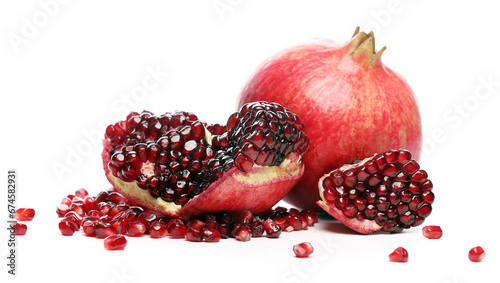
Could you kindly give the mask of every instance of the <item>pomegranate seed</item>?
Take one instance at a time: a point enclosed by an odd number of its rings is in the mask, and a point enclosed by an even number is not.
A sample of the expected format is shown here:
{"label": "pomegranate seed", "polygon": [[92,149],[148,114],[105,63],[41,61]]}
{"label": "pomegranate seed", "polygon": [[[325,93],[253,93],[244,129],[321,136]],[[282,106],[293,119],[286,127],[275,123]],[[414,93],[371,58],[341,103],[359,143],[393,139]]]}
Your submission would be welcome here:
{"label": "pomegranate seed", "polygon": [[187,228],[186,227],[184,224],[175,222],[175,223],[170,224],[167,228],[168,232],[172,237],[182,239],[180,238],[184,238],[186,233]]}
{"label": "pomegranate seed", "polygon": [[34,218],[35,214],[35,213],[34,209],[30,208],[20,208],[16,210],[15,214],[15,218],[19,221],[30,221]]}
{"label": "pomegranate seed", "polygon": [[111,235],[117,234],[115,233],[117,232],[115,229],[111,224],[102,222],[98,222],[95,226],[95,233],[97,238],[102,239],[103,239]]}
{"label": "pomegranate seed", "polygon": [[274,220],[270,219],[266,219],[263,224],[264,228],[266,232],[267,237],[272,238],[278,238],[281,234],[282,229],[281,228]]}
{"label": "pomegranate seed", "polygon": [[146,226],[144,223],[137,221],[136,221],[128,224],[127,231],[127,235],[133,237],[140,237],[144,235],[146,231]]}
{"label": "pomegranate seed", "polygon": [[219,231],[213,227],[206,227],[202,229],[203,239],[208,242],[219,242],[221,238],[221,235]]}
{"label": "pomegranate seed", "polygon": [[96,235],[95,232],[95,228],[96,224],[99,220],[100,219],[96,218],[98,220],[90,220],[90,219],[83,221],[82,228],[86,236],[93,237],[97,236]]}
{"label": "pomegranate seed", "polygon": [[408,254],[407,250],[402,247],[398,247],[397,249],[392,252],[389,256],[389,260],[392,262],[407,262],[408,260]]}
{"label": "pomegranate seed", "polygon": [[314,249],[312,245],[308,242],[304,242],[293,246],[293,250],[296,256],[300,258],[304,258],[307,257],[313,253]]}
{"label": "pomegranate seed", "polygon": [[248,210],[244,210],[246,211],[242,211],[238,216],[236,223],[241,224],[243,224],[248,225],[252,223],[254,218],[253,213]]}
{"label": "pomegranate seed", "polygon": [[422,228],[423,235],[427,238],[430,239],[437,239],[441,238],[443,233],[441,228],[440,226],[430,225],[431,226],[426,226]]}
{"label": "pomegranate seed", "polygon": [[76,231],[79,229],[76,224],[70,221],[62,221],[60,222],[59,223],[59,228],[62,235],[69,236],[73,235],[75,231]]}
{"label": "pomegranate seed", "polygon": [[167,235],[167,231],[165,227],[158,221],[153,221],[150,225],[149,229],[150,237],[153,238],[162,238],[166,236]]}
{"label": "pomegranate seed", "polygon": [[478,246],[473,248],[469,251],[469,252],[468,256],[470,261],[475,262],[479,262],[483,260],[485,258],[486,254],[482,247]]}
{"label": "pomegranate seed", "polygon": [[122,250],[126,247],[127,241],[125,237],[122,235],[118,234],[116,235],[111,235],[105,238],[104,241],[104,246],[106,250]]}
{"label": "pomegranate seed", "polygon": [[75,191],[75,196],[80,198],[82,199],[86,197],[87,195],[88,197],[88,192],[83,188],[79,189]]}
{"label": "pomegranate seed", "polygon": [[201,228],[195,227],[189,227],[186,231],[185,236],[186,240],[194,242],[198,242],[202,241],[202,237],[201,232],[200,233]]}
{"label": "pomegranate seed", "polygon": [[241,241],[250,241],[252,235],[249,229],[249,228],[244,225],[242,225],[236,230],[235,235],[236,240]]}
{"label": "pomegranate seed", "polygon": [[96,210],[96,204],[94,198],[89,196],[85,196],[83,200],[83,208],[86,214],[93,210]]}

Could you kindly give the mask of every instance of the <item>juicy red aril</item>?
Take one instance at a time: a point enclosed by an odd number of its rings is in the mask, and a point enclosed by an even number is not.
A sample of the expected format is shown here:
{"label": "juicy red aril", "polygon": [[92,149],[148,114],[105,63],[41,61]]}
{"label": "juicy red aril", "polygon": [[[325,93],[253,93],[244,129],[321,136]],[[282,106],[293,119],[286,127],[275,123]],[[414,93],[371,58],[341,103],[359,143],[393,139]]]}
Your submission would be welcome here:
{"label": "juicy red aril", "polygon": [[485,258],[486,254],[483,248],[479,246],[478,246],[471,249],[468,254],[469,260],[473,262],[479,262],[483,260]]}
{"label": "juicy red aril", "polygon": [[35,213],[34,209],[30,208],[20,208],[15,211],[15,218],[19,221],[30,221],[34,218],[35,214]]}
{"label": "juicy red aril", "polygon": [[126,233],[127,233],[128,236],[135,237],[139,237],[144,235],[146,231],[146,226],[144,223],[137,221],[136,221],[128,224]]}
{"label": "juicy red aril", "polygon": [[185,236],[186,240],[194,242],[198,242],[202,241],[202,239],[201,228],[197,227],[189,227],[186,231]]}
{"label": "juicy red aril", "polygon": [[167,236],[167,229],[158,221],[154,221],[150,224],[149,229],[149,234],[151,237],[152,238],[162,238],[166,236]]}
{"label": "juicy red aril", "polygon": [[431,226],[426,226],[422,228],[423,235],[427,238],[430,239],[437,239],[441,238],[443,233],[441,228],[440,226],[430,225]]}
{"label": "juicy red aril", "polygon": [[402,247],[398,247],[397,249],[392,252],[389,256],[389,260],[392,262],[407,262],[408,260],[408,254],[407,250]]}
{"label": "juicy red aril", "polygon": [[278,238],[281,234],[282,230],[280,226],[272,219],[266,219],[263,224],[264,228],[266,232],[267,237],[272,238]]}
{"label": "juicy red aril", "polygon": [[116,235],[111,235],[105,238],[104,241],[104,246],[106,250],[122,250],[126,247],[127,241],[125,237],[122,235],[118,234]]}
{"label": "juicy red aril", "polygon": [[116,233],[117,231],[116,230],[111,224],[102,222],[98,222],[95,226],[95,233],[97,238],[102,239],[103,239],[111,235],[117,234]]}
{"label": "juicy red aril", "polygon": [[313,253],[314,249],[312,245],[308,242],[304,242],[293,246],[293,250],[296,256],[300,258],[302,258],[307,257]]}
{"label": "juicy red aril", "polygon": [[59,222],[59,228],[62,235],[69,236],[75,234],[73,233],[79,229],[77,225],[74,223],[70,221],[63,221]]}
{"label": "juicy red aril", "polygon": [[88,197],[88,193],[86,189],[82,188],[75,191],[75,196],[76,196],[82,199],[86,197],[87,195]]}
{"label": "juicy red aril", "polygon": [[383,154],[379,154],[353,164],[345,168],[342,167],[333,171],[322,180],[324,200],[331,205],[340,210],[345,217],[349,219],[361,218],[375,221],[381,226],[383,231],[392,232],[398,232],[405,228],[420,225],[431,214],[434,197],[431,181],[427,179],[427,173],[419,167],[418,163],[411,158],[411,153],[406,150],[391,150]]}
{"label": "juicy red aril", "polygon": [[219,231],[214,227],[204,227],[206,228],[202,228],[202,235],[204,240],[208,242],[219,242],[221,238],[221,235]]}
{"label": "juicy red aril", "polygon": [[235,236],[236,240],[245,242],[246,241],[250,241],[252,234],[250,230],[247,226],[243,225],[241,225],[235,232]]}
{"label": "juicy red aril", "polygon": [[304,126],[298,117],[287,109],[276,103],[256,102],[247,104],[228,118],[227,126],[215,124],[206,127],[212,133],[212,139],[208,141],[204,124],[192,113],[179,111],[157,116],[150,112],[132,113],[125,120],[107,127],[105,135],[112,147],[109,153],[109,161],[107,166],[113,175],[126,182],[136,182],[137,186],[148,191],[155,198],[159,198],[182,206],[195,196],[202,192],[227,171],[236,166],[240,171],[250,171],[255,165],[264,166],[278,166],[289,153],[296,152],[302,154],[308,149],[309,143],[303,132]]}
{"label": "juicy red aril", "polygon": [[167,227],[168,231],[168,232],[172,237],[177,238],[184,238],[186,233],[187,228],[186,227],[184,224],[180,223],[173,223]]}

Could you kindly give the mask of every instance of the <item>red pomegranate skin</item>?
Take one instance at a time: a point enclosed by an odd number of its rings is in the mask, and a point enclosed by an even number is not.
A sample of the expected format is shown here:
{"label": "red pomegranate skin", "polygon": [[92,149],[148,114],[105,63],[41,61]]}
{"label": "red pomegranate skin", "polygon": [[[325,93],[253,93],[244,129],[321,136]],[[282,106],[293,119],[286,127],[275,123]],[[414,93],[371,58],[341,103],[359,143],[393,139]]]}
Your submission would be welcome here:
{"label": "red pomegranate skin", "polygon": [[356,33],[350,41],[343,44],[337,44],[329,40],[318,40],[286,50],[272,57],[261,66],[240,93],[237,103],[239,107],[247,102],[263,100],[277,102],[288,108],[299,116],[305,125],[305,132],[310,140],[310,150],[304,158],[305,170],[303,177],[284,199],[291,204],[302,209],[311,208],[319,209],[315,202],[319,200],[318,181],[322,175],[344,164],[392,149],[404,148],[412,152],[415,160],[419,160],[422,144],[421,120],[415,95],[408,84],[402,76],[382,64],[380,54],[385,50],[375,53],[373,33],[363,35],[370,37],[361,42]]}

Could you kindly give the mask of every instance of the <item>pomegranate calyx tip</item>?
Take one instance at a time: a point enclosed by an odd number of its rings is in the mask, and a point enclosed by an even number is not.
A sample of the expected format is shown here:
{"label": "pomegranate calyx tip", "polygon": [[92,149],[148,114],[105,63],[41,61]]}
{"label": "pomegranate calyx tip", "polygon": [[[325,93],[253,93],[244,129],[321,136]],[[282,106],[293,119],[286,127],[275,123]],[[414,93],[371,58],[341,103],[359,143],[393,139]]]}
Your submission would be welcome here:
{"label": "pomegranate calyx tip", "polygon": [[360,32],[360,29],[358,25],[352,37],[351,42],[351,51],[348,53],[353,57],[358,57],[363,60],[368,58],[368,63],[369,67],[373,67],[376,63],[380,62],[381,55],[386,49],[385,45],[378,51],[375,50],[375,39],[373,31],[370,31],[368,34],[364,32]]}

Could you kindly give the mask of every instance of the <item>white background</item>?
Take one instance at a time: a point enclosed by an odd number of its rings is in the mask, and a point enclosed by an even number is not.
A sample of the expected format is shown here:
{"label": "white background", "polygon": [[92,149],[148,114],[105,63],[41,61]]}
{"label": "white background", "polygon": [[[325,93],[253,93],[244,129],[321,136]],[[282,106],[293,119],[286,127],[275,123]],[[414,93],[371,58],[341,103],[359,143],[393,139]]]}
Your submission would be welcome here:
{"label": "white background", "polygon": [[[13,167],[19,171],[17,206],[34,206],[37,216],[28,225],[27,235],[18,238],[18,277],[7,276],[3,259],[0,274],[10,282],[31,282],[46,278],[53,282],[167,282],[172,280],[250,282],[383,282],[388,281],[456,283],[475,282],[499,282],[500,246],[498,242],[498,170],[500,67],[498,6],[492,1],[469,1],[469,5],[450,1],[273,1],[212,0],[201,1],[3,1],[0,5],[0,68],[2,173]],[[129,110],[149,110],[160,113],[178,109],[189,110],[209,122],[223,122],[235,109],[235,97],[260,62],[280,50],[316,37],[330,38],[339,42],[347,41],[358,24],[364,31],[375,30],[377,49],[388,46],[382,60],[406,78],[418,97],[423,122],[424,150],[422,164],[434,182],[436,198],[433,213],[425,223],[440,225],[445,232],[441,240],[424,239],[418,227],[397,235],[358,235],[329,220],[306,231],[283,234],[278,240],[256,239],[243,243],[231,239],[212,244],[166,239],[130,238],[125,251],[106,252],[100,240],[78,234],[71,237],[60,236],[55,209],[61,198],[82,186],[93,194],[110,187],[102,172],[99,140],[105,123],[123,118]],[[317,250],[308,260],[293,257],[292,245],[304,241],[311,241]],[[407,264],[389,263],[387,255],[398,246],[404,246],[411,254]],[[480,264],[468,262],[467,251],[478,244],[486,250],[486,259]],[[137,93],[152,71],[161,74],[146,93]],[[0,196],[0,221],[6,221],[6,188]],[[0,253],[2,258],[7,254],[7,232],[1,229]]]}

